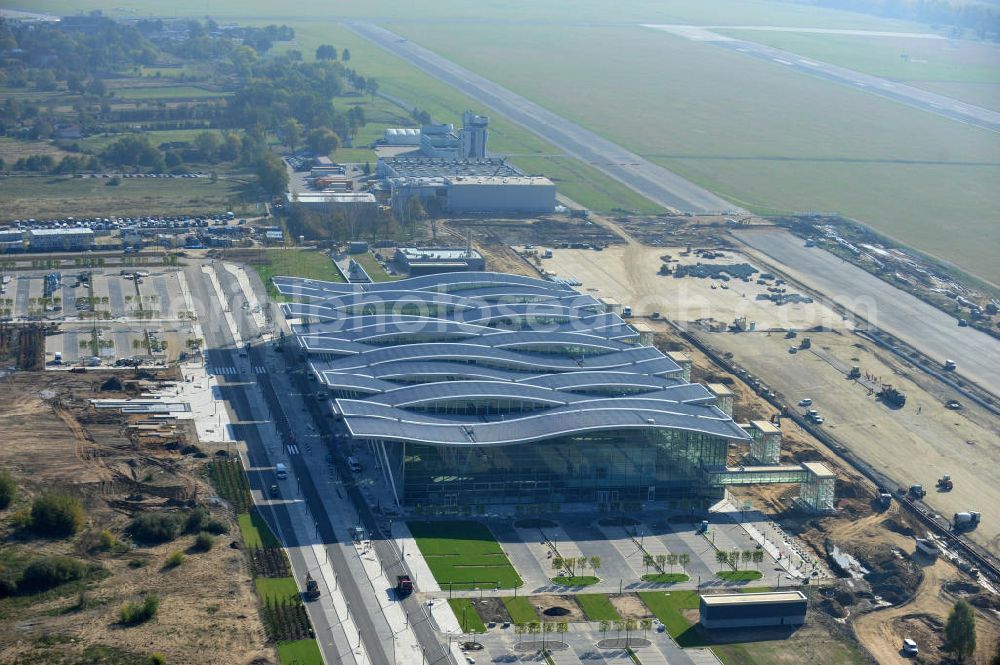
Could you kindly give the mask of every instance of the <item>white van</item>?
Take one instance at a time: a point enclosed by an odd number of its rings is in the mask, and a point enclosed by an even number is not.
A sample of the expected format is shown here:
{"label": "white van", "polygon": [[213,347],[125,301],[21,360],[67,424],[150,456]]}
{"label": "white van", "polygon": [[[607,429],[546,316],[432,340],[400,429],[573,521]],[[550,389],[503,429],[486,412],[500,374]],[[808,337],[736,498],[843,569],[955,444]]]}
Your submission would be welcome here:
{"label": "white van", "polygon": [[277,463],[275,466],[276,477],[279,479],[287,479],[287,466],[283,463]]}
{"label": "white van", "polygon": [[362,466],[355,457],[349,456],[347,459],[347,464],[350,470],[355,473],[358,473],[362,471]]}
{"label": "white van", "polygon": [[907,638],[903,640],[903,650],[905,654],[910,655],[918,655],[919,649],[917,643],[913,639]]}

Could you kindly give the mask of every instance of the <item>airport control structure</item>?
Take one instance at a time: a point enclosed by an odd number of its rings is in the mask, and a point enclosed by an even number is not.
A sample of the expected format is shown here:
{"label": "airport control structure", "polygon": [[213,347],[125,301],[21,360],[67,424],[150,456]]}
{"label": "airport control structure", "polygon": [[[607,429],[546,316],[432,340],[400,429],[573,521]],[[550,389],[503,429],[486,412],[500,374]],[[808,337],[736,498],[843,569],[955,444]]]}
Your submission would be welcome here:
{"label": "airport control structure", "polygon": [[[366,446],[379,462],[378,468],[400,507],[449,506],[464,508],[518,504],[552,505],[591,504],[608,511],[642,503],[680,509],[708,507],[724,497],[728,485],[767,483],[799,483],[799,504],[808,511],[832,510],[835,477],[822,463],[780,465],[780,430],[767,422],[737,424],[732,417],[732,392],[690,382],[690,361],[680,353],[665,354],[602,302],[563,283],[515,275],[485,272],[430,274],[393,282],[350,284],[286,277],[272,278],[279,292],[296,300],[281,304],[295,343],[321,386],[320,398],[329,403],[346,436],[336,441],[346,456],[352,446]],[[745,444],[749,452],[743,466],[727,465],[731,443]]]}

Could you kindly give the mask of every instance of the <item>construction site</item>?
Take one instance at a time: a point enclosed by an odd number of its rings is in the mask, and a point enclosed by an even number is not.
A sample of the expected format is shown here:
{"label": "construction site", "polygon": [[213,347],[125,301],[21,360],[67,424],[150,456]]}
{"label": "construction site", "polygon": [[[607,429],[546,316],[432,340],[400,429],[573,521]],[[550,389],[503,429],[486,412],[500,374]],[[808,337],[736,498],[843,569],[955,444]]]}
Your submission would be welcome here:
{"label": "construction site", "polygon": [[[3,513],[0,523],[5,542],[1,551],[5,568],[16,569],[24,557],[69,556],[83,559],[95,571],[83,586],[31,600],[16,596],[0,599],[0,660],[19,663],[26,654],[46,654],[46,662],[61,663],[100,653],[115,663],[149,653],[150,644],[173,654],[177,662],[248,662],[268,655],[264,629],[257,613],[249,610],[256,602],[243,553],[228,546],[234,536],[221,536],[217,545],[206,553],[188,556],[176,570],[165,562],[183,541],[131,548],[119,546],[133,521],[140,515],[182,515],[199,506],[235,532],[235,515],[217,500],[206,476],[206,462],[228,454],[225,447],[201,442],[191,420],[156,418],[147,413],[123,413],[121,405],[163,394],[184,380],[175,367],[169,370],[114,372],[10,372],[0,380],[0,401],[5,405],[0,421],[0,467],[13,471],[20,484],[15,506]],[[56,492],[78,498],[86,518],[78,541],[34,539],[16,524],[18,512],[36,496]],[[159,598],[158,621],[123,631],[111,616],[123,604],[149,594]]]}
{"label": "construction site", "polygon": [[[591,214],[585,225],[611,235],[599,244],[570,242],[525,230],[524,225],[448,222],[456,235],[471,227],[478,249],[506,271],[566,281],[631,315],[633,324],[652,331],[660,349],[686,351],[694,360],[691,380],[723,384],[733,391],[735,421],[768,420],[781,424],[782,464],[822,459],[837,475],[836,512],[813,518],[794,510],[794,490],[780,486],[733,487],[733,496],[774,518],[810,545],[814,553],[828,561],[854,562],[837,569],[841,579],[823,592],[822,610],[850,632],[877,662],[904,662],[898,645],[905,636],[916,636],[930,663],[942,658],[943,622],[956,598],[965,598],[978,608],[981,658],[1000,637],[997,557],[1000,552],[1000,525],[984,506],[1000,505],[1000,497],[988,469],[996,468],[1000,428],[994,395],[979,384],[954,380],[938,358],[928,378],[926,356],[873,324],[865,314],[795,278],[803,275],[732,236],[771,227],[765,219],[729,220],[718,217],[607,218]],[[740,464],[747,451],[734,447],[729,464]]]}

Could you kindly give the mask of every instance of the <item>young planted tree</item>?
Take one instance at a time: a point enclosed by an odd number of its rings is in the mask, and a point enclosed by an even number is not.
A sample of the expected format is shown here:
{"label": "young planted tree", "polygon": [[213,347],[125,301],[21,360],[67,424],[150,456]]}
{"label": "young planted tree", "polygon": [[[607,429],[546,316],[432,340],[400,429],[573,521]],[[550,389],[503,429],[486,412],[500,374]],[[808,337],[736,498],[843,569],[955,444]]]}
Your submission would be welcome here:
{"label": "young planted tree", "polygon": [[670,572],[672,573],[674,567],[678,564],[679,555],[671,553],[666,556],[666,561],[670,568]]}
{"label": "young planted tree", "polygon": [[756,565],[759,571],[760,565],[764,559],[764,553],[763,549],[758,549],[753,551],[753,561]]}
{"label": "young planted tree", "polygon": [[654,560],[653,556],[648,554],[643,554],[643,560],[644,566],[647,572],[649,567],[654,565]]}
{"label": "young planted tree", "polygon": [[655,556],[656,565],[660,572],[664,572],[664,567],[667,561],[667,556],[664,554],[659,554]]}
{"label": "young planted tree", "polygon": [[686,570],[686,566],[690,563],[690,555],[686,553],[682,553],[678,555],[678,564],[681,566],[682,570]]}
{"label": "young planted tree", "polygon": [[602,563],[601,557],[597,556],[590,556],[589,562],[590,568],[594,571],[595,576]]}
{"label": "young planted tree", "polygon": [[752,561],[754,550],[744,550],[741,554],[741,558],[743,563],[745,568],[746,564]]}

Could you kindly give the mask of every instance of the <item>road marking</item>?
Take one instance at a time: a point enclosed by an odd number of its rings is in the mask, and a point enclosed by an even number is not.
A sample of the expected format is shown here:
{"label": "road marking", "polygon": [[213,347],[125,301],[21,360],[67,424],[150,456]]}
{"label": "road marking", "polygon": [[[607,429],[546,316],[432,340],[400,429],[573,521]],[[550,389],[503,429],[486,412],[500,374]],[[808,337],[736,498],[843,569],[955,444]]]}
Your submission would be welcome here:
{"label": "road marking", "polygon": [[263,366],[255,366],[254,369],[254,373],[260,375],[266,374],[267,372],[267,368]]}
{"label": "road marking", "polygon": [[286,446],[289,455],[298,455],[299,453],[299,448],[294,444],[289,444]]}

